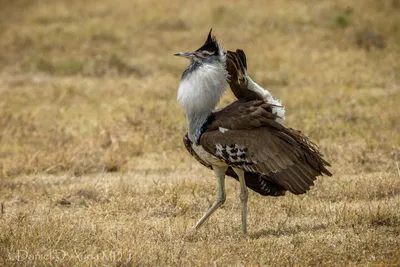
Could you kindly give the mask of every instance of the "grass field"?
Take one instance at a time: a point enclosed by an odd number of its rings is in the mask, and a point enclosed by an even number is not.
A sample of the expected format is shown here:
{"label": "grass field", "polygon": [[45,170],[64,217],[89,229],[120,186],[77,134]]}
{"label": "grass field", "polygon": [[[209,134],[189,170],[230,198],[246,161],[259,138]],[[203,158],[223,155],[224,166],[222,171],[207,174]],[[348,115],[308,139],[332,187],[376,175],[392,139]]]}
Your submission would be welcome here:
{"label": "grass field", "polygon": [[[333,266],[400,266],[400,0],[317,1],[273,0],[192,2],[180,0],[164,2],[156,1],[0,0],[0,266]],[[173,57],[174,52],[195,50],[203,43],[210,27],[226,49],[243,48],[248,56],[249,74],[260,84],[282,99],[287,109],[287,126],[301,130],[316,142],[332,166],[333,177],[320,179],[309,193],[301,196],[288,195],[278,198],[263,197],[251,192],[249,198],[248,236],[240,233],[239,185],[232,179],[227,180],[227,203],[196,233],[191,227],[216,198],[217,184],[212,172],[201,166],[185,150],[181,139],[187,128],[184,113],[176,102],[176,93],[181,73],[188,64],[185,60]],[[222,107],[234,99],[228,91],[220,103]]]}

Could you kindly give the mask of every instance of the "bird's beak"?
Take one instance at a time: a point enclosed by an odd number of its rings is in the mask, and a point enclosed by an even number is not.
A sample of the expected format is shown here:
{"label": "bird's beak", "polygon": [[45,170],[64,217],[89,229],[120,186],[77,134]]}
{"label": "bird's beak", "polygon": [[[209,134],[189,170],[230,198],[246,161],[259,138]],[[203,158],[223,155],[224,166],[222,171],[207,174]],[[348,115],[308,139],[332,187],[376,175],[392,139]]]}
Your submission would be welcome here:
{"label": "bird's beak", "polygon": [[179,53],[175,53],[174,56],[178,56],[187,58],[189,59],[196,56],[196,53],[194,52],[177,52]]}

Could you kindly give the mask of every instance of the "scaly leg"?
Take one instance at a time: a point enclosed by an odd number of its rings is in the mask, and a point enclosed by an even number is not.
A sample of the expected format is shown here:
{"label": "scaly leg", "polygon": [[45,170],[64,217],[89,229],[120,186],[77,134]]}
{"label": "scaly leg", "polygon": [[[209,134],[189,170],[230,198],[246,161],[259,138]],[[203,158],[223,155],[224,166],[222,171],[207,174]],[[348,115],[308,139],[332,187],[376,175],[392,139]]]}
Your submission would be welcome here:
{"label": "scaly leg", "polygon": [[195,228],[198,229],[202,226],[204,222],[208,219],[211,214],[215,211],[224,203],[226,199],[225,186],[225,175],[227,168],[228,167],[213,166],[213,169],[217,177],[218,181],[218,196],[216,201],[206,213],[202,216],[200,220],[196,223]]}
{"label": "scaly leg", "polygon": [[247,210],[248,194],[248,190],[245,182],[245,178],[244,171],[240,169],[234,168],[234,170],[238,176],[239,177],[240,187],[240,193],[239,197],[241,202],[242,208],[242,215],[241,213],[242,219],[242,231],[243,233],[247,233]]}

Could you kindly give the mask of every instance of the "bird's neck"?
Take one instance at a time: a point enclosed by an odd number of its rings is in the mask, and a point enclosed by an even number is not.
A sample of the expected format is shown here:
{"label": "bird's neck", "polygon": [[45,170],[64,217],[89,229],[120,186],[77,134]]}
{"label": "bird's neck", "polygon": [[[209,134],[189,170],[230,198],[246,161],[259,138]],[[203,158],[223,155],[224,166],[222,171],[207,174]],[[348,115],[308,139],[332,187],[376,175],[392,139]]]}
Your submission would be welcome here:
{"label": "bird's neck", "polygon": [[222,95],[226,88],[228,74],[226,70],[225,58],[223,60],[210,63],[205,62],[197,65],[194,69],[190,70],[191,66],[185,72],[180,83],[178,94],[178,101],[183,107],[185,109],[188,121],[188,130],[189,138],[192,142],[196,142],[201,135],[202,127],[218,103]]}

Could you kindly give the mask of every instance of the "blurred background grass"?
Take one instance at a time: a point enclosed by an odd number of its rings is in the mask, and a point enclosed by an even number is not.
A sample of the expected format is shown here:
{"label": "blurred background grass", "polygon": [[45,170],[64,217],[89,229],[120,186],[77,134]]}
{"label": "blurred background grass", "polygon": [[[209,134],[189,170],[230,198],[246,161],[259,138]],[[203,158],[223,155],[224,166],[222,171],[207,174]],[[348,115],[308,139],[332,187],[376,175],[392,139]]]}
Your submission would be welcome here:
{"label": "blurred background grass", "polygon": [[[192,50],[200,46],[210,26],[226,49],[242,48],[248,53],[250,74],[260,83],[282,99],[288,110],[288,126],[302,130],[319,143],[330,161],[350,171],[389,168],[399,153],[399,130],[400,97],[398,83],[400,75],[400,30],[399,1],[288,1],[238,1],[233,4],[228,1],[210,1],[202,2],[172,1],[162,4],[157,1],[74,1],[2,0],[0,15],[0,176],[45,172],[49,173],[70,172],[76,174],[103,171],[131,171],[141,167],[136,164],[138,157],[160,157],[171,169],[189,160],[183,149],[181,138],[186,128],[184,115],[175,100],[180,75],[187,63],[172,56],[174,52]],[[226,104],[234,98],[228,93],[221,104]]]}

